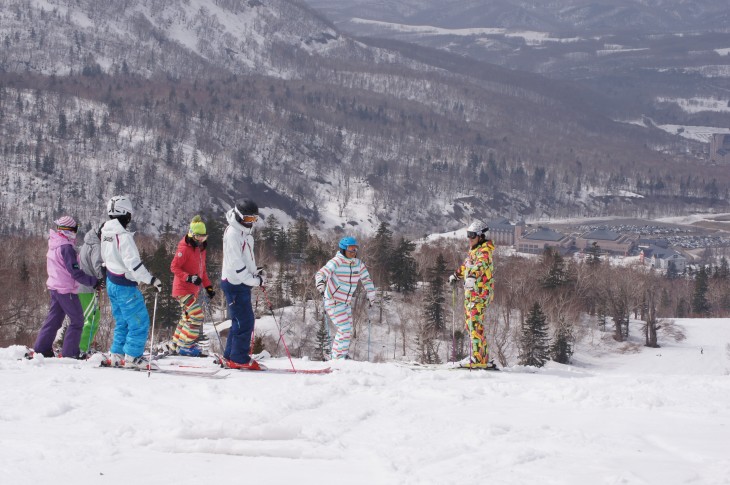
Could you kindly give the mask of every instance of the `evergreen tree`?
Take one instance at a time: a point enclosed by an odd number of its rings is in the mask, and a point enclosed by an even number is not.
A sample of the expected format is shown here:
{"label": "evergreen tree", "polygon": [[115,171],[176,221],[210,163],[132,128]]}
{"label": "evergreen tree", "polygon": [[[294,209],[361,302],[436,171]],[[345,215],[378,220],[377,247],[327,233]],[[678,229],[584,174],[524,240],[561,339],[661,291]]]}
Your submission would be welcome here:
{"label": "evergreen tree", "polygon": [[669,262],[667,266],[666,278],[671,280],[676,279],[679,277],[679,273],[677,269],[676,265],[673,261],[669,261]]}
{"label": "evergreen tree", "polygon": [[713,276],[715,279],[726,280],[730,280],[730,268],[727,258],[723,256],[720,261],[720,265],[716,269]]}
{"label": "evergreen tree", "polygon": [[709,301],[707,300],[708,284],[708,276],[705,267],[701,266],[695,278],[694,290],[691,304],[693,313],[700,316],[709,316],[711,308]]}
{"label": "evergreen tree", "polygon": [[586,249],[586,263],[591,266],[596,266],[601,264],[601,259],[600,257],[601,253],[601,249],[597,242],[593,242],[591,246]]}
{"label": "evergreen tree", "polygon": [[169,335],[177,325],[181,312],[179,304],[171,295],[173,275],[169,268],[174,253],[169,247],[174,242],[169,239],[174,236],[168,235],[160,238],[151,257],[143,252],[141,255],[146,268],[162,282],[163,291],[159,293],[152,287],[148,285],[145,290],[146,296],[145,300],[147,304],[150,317],[152,320],[154,299],[156,294],[158,300],[155,325],[158,330],[166,330]]}
{"label": "evergreen tree", "polygon": [[541,308],[539,303],[535,302],[527,318],[522,327],[520,339],[520,346],[519,363],[522,365],[528,365],[538,367],[542,367],[549,358],[548,351],[549,344],[547,334],[547,328],[546,317]]}
{"label": "evergreen tree", "polygon": [[573,342],[574,340],[571,327],[562,318],[554,335],[550,352],[553,361],[564,364],[569,364],[573,353]]}
{"label": "evergreen tree", "polygon": [[402,237],[390,258],[390,280],[396,292],[410,293],[415,290],[418,277],[418,272],[417,263],[413,257],[412,254],[416,247],[414,243]]}
{"label": "evergreen tree", "polygon": [[269,215],[266,219],[264,228],[260,230],[258,241],[267,250],[275,253],[277,234],[282,230],[278,220],[275,215]]}
{"label": "evergreen tree", "polygon": [[303,258],[304,253],[310,238],[309,229],[307,222],[301,218],[296,221],[294,225],[290,227],[287,235],[289,243],[289,250],[297,255],[298,258]]}
{"label": "evergreen tree", "polygon": [[547,273],[542,281],[543,288],[550,289],[554,289],[566,284],[569,279],[565,267],[565,263],[564,259],[556,249],[547,247],[543,254],[543,263],[548,269]]}
{"label": "evergreen tree", "polygon": [[368,257],[367,262],[368,269],[375,282],[376,286],[383,287],[390,287],[390,268],[393,245],[392,238],[393,234],[388,227],[388,223],[382,222],[379,226],[375,236],[370,242],[367,248]]}
{"label": "evergreen tree", "polygon": [[316,335],[316,355],[318,360],[325,361],[330,354],[331,350],[332,341],[327,328],[326,317],[324,313],[318,329]]}
{"label": "evergreen tree", "polygon": [[446,261],[442,253],[439,254],[433,267],[428,268],[429,288],[425,296],[425,319],[428,327],[435,333],[442,332],[446,326],[444,287],[445,284],[444,277],[447,271]]}

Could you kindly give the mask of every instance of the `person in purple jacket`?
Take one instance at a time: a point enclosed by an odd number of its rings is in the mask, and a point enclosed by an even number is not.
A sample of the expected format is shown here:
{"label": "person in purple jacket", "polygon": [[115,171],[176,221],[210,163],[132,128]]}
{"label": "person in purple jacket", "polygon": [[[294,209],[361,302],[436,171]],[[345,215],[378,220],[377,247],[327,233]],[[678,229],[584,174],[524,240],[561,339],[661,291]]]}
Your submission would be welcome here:
{"label": "person in purple jacket", "polygon": [[71,216],[64,216],[54,221],[55,229],[50,229],[49,246],[47,254],[47,271],[48,275],[47,284],[51,299],[49,312],[41,328],[34,345],[34,351],[47,357],[54,357],[52,346],[57,332],[62,325],[65,317],[69,316],[70,322],[66,332],[61,353],[63,357],[78,358],[80,352],[79,345],[84,322],[83,311],[77,292],[80,285],[97,288],[100,282],[96,277],[86,274],[79,266],[78,258],[74,245],[78,228],[76,221]]}

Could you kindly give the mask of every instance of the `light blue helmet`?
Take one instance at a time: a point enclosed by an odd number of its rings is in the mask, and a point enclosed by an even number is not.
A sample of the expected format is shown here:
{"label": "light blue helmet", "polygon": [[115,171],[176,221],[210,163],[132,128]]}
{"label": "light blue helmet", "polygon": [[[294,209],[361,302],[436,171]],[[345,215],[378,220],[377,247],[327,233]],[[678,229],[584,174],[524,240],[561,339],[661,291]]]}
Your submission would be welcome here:
{"label": "light blue helmet", "polygon": [[347,236],[342,238],[339,242],[339,248],[343,250],[347,249],[348,246],[358,246],[358,242],[357,241],[354,237],[350,236]]}

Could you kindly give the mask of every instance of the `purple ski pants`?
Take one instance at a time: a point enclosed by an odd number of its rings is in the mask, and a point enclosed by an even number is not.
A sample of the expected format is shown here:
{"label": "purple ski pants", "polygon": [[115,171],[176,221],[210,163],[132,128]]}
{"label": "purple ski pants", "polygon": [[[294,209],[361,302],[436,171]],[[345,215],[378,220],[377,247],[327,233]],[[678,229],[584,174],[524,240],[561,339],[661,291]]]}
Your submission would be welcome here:
{"label": "purple ski pants", "polygon": [[73,293],[65,294],[59,293],[55,290],[49,290],[51,297],[49,312],[40,330],[33,347],[36,352],[48,357],[54,357],[52,345],[58,331],[61,327],[66,316],[71,320],[66,332],[62,350],[63,357],[77,357],[80,351],[79,346],[84,320],[82,307],[78,295]]}

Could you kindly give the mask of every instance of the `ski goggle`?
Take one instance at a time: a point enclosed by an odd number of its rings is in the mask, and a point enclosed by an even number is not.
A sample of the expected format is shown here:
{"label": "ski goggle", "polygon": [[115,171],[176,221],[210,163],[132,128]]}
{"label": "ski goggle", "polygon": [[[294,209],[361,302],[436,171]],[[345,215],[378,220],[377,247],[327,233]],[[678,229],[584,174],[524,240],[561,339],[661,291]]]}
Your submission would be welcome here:
{"label": "ski goggle", "polygon": [[258,219],[259,215],[244,215],[238,210],[239,209],[234,207],[234,209],[239,218],[242,223],[251,224],[255,223]]}
{"label": "ski goggle", "polygon": [[207,240],[208,236],[207,234],[194,234],[193,237],[196,240],[200,242],[203,242]]}
{"label": "ski goggle", "polygon": [[359,248],[357,247],[359,246],[348,246],[346,249],[347,252],[353,252],[357,253]]}
{"label": "ski goggle", "polygon": [[476,232],[471,231],[467,231],[467,238],[469,239],[473,239],[478,237],[478,233]]}
{"label": "ski goggle", "polygon": [[57,230],[62,231],[69,231],[75,233],[77,233],[78,229],[78,226],[57,226]]}

